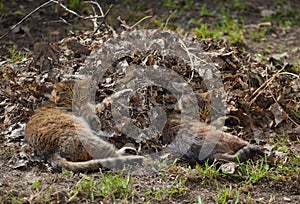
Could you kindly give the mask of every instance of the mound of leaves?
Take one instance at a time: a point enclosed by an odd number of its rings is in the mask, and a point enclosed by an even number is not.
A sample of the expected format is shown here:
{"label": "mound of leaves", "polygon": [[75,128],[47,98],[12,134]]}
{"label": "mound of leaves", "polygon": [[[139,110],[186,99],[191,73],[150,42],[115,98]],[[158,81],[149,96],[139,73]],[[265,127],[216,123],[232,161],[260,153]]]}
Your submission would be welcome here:
{"label": "mound of leaves", "polygon": [[[271,58],[266,63],[254,55],[220,41],[216,41],[212,39],[202,40],[194,38],[184,40],[202,50],[198,55],[205,56],[204,60],[209,59],[206,64],[215,67],[221,79],[225,92],[222,96],[222,113],[211,101],[212,95],[211,90],[200,72],[195,72],[195,68],[186,58],[166,53],[153,47],[149,49],[128,51],[125,55],[115,59],[97,82],[95,102],[100,103],[106,98],[118,93],[118,88],[125,89],[121,84],[129,84],[134,76],[140,74],[139,69],[144,70],[149,68],[154,77],[153,70],[158,67],[157,75],[160,73],[159,69],[170,69],[182,78],[190,86],[200,111],[192,113],[203,122],[213,123],[219,119],[216,115],[226,115],[223,119],[225,125],[223,129],[250,141],[263,145],[271,135],[278,134],[285,134],[295,141],[299,135],[300,115],[300,87],[299,76],[289,72],[292,65]],[[0,78],[0,98],[1,142],[7,145],[11,142],[21,141],[25,134],[20,131],[33,113],[48,97],[54,83],[58,81],[83,78],[82,73],[85,73],[85,69],[97,71],[97,67],[91,66],[93,61],[100,57],[99,51],[109,36],[97,36],[83,35],[64,39],[58,42],[37,44],[34,51],[28,53],[27,57],[18,61],[8,59],[1,61]],[[98,113],[102,123],[102,129],[110,134],[111,140],[118,148],[129,142],[138,145],[146,152],[154,152],[163,148],[161,140],[161,133],[164,124],[154,123],[162,119],[166,120],[169,115],[179,110],[182,103],[182,98],[176,96],[173,91],[155,84],[150,85],[141,83],[124,103],[118,102],[122,105],[126,104],[127,122],[117,123],[115,111],[113,101],[105,102],[105,108]],[[112,43],[110,49],[117,52],[120,47]],[[162,33],[174,34],[164,31]],[[138,68],[130,70],[130,67]],[[174,88],[180,90],[180,86]],[[169,75],[164,78],[170,79]]]}

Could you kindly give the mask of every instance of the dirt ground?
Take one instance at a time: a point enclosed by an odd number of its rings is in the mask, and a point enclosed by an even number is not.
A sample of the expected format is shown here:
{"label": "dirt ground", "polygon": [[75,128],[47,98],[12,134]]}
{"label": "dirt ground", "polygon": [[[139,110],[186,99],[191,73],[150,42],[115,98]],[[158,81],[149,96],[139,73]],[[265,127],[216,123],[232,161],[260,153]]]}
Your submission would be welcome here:
{"label": "dirt ground", "polygon": [[[19,96],[27,97],[28,91],[11,88],[17,92],[10,100],[25,104],[18,114],[13,111],[18,107],[12,107],[12,112],[16,115],[3,116],[10,113],[4,106],[8,101],[0,101],[1,125],[0,146],[0,203],[7,203],[148,203],[200,203],[199,198],[205,203],[234,203],[238,192],[238,203],[300,203],[299,168],[300,144],[299,117],[295,124],[274,128],[267,127],[262,131],[269,137],[261,139],[263,144],[278,145],[288,148],[288,154],[277,154],[272,163],[276,165],[279,160],[283,160],[287,163],[294,161],[289,155],[299,159],[292,165],[295,169],[294,175],[284,170],[284,166],[276,166],[274,172],[275,178],[265,177],[254,183],[246,184],[241,178],[223,174],[210,178],[203,176],[196,170],[181,163],[172,165],[156,174],[137,176],[132,176],[130,185],[131,193],[127,196],[120,190],[113,193],[92,196],[90,192],[97,186],[84,186],[80,183],[85,180],[91,180],[95,183],[102,181],[103,173],[81,174],[75,174],[68,172],[59,173],[54,171],[49,165],[32,156],[32,151],[25,142],[22,126],[37,107],[41,105],[47,98],[40,93],[49,93],[51,86],[43,86],[35,85],[31,86],[36,95],[32,101],[20,100]],[[46,49],[41,56],[34,49],[38,43],[55,42],[58,46],[60,40],[66,37],[86,35],[86,31],[91,31],[93,26],[89,21],[81,20],[64,11],[57,6],[52,4],[36,12],[20,25],[18,30],[14,30],[0,40],[0,71],[7,74],[0,77],[1,87],[7,88],[6,80],[15,78],[14,72],[6,72],[10,67],[13,48],[16,44],[16,55],[25,55],[29,58],[35,58],[40,67],[56,66],[55,60],[45,65],[41,58],[52,57]],[[136,28],[158,28],[171,16],[169,20],[169,27],[182,35],[194,35],[191,31],[195,25],[188,23],[190,19],[197,19],[201,6],[205,2],[207,10],[216,10],[216,18],[221,18],[220,8],[230,6],[228,1],[204,1],[200,3],[196,1],[192,8],[188,7],[180,10],[180,2],[183,8],[187,1],[180,1],[175,4],[149,1],[121,1],[107,0],[101,5],[105,13],[111,4],[114,5],[108,14],[106,21],[117,33],[125,29],[117,19],[119,15],[129,27],[145,16],[153,16],[137,24]],[[261,40],[255,40],[245,35],[243,44],[238,44],[240,49],[253,54],[258,54],[263,59],[261,63],[273,63],[298,65],[298,71],[293,71],[294,75],[299,75],[300,55],[300,25],[296,23],[290,27],[284,28],[273,22]],[[234,15],[243,17],[246,30],[256,29],[257,25],[262,22],[261,11],[271,12],[281,6],[284,11],[286,4],[291,8],[300,8],[300,2],[296,0],[272,2],[257,0],[251,0],[246,2],[243,11],[233,10]],[[1,14],[0,19],[0,36],[4,35],[9,29],[31,11],[41,5],[44,1],[31,1],[27,0],[20,3],[13,1],[8,2],[0,1]],[[19,74],[26,70],[26,80],[34,78],[35,70],[27,72],[28,62],[24,63],[19,57],[13,64]],[[65,64],[75,70],[85,60],[78,57],[67,58]],[[274,138],[280,129],[284,129],[286,140],[280,141]],[[216,201],[217,196],[230,188],[227,198]],[[73,9],[83,15],[87,13],[83,7]],[[244,139],[257,142],[254,137],[249,137],[242,135]],[[214,22],[214,18],[206,17],[203,22]],[[102,33],[102,39],[108,38],[112,34]],[[298,103],[294,106],[299,106],[299,95],[294,97]],[[178,14],[172,17],[172,13],[176,8]],[[5,92],[0,92],[2,98],[6,98]],[[282,86],[288,87],[282,79]],[[296,20],[300,21],[298,13]],[[17,80],[13,85],[18,86]]]}

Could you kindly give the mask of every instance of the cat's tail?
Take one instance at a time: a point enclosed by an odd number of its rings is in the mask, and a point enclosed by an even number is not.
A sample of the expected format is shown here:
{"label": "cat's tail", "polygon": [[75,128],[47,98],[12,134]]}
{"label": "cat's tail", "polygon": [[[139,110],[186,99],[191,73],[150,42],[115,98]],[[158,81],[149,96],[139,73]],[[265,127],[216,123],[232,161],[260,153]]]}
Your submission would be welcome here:
{"label": "cat's tail", "polygon": [[125,167],[131,167],[135,168],[139,165],[142,165],[145,160],[145,157],[141,156],[133,155],[129,155],[131,156],[124,156],[112,157],[101,159],[93,159],[88,161],[76,162],[68,161],[64,158],[60,158],[60,159],[55,161],[52,165],[53,166],[57,168],[64,168],[64,169],[76,172],[89,172],[98,171],[101,167],[102,169],[117,170],[121,170]]}
{"label": "cat's tail", "polygon": [[265,154],[262,147],[260,146],[252,145],[248,145],[250,146],[245,146],[238,150],[235,154],[237,162],[244,162],[250,158],[252,158],[256,155],[264,156]]}
{"label": "cat's tail", "polygon": [[218,154],[215,159],[222,161],[222,160],[234,162],[244,162],[251,158],[252,158],[256,155],[264,156],[265,154],[263,148],[259,146],[253,145],[246,145],[248,146],[244,146],[240,149],[234,154],[230,154],[224,153],[226,154]]}

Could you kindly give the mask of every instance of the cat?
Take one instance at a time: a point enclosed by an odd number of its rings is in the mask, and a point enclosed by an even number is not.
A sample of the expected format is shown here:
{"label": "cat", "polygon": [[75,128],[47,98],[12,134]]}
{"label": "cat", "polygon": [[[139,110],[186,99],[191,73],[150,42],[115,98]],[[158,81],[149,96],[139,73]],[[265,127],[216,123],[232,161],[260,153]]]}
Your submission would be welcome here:
{"label": "cat", "polygon": [[[71,79],[70,81],[60,82],[55,84],[50,97],[50,101],[41,106],[31,117],[26,125],[25,134],[25,139],[34,149],[35,154],[44,158],[56,169],[60,170],[62,168],[76,172],[86,172],[95,171],[100,168],[119,169],[123,168],[125,164],[130,164],[141,163],[145,157],[134,155],[124,155],[126,149],[133,149],[128,147],[124,147],[118,150],[110,143],[95,134],[100,128],[99,120],[95,114],[95,106],[89,103],[89,80],[80,80],[78,83]],[[89,123],[92,123],[93,128],[90,127]]]}
{"label": "cat", "polygon": [[226,162],[243,162],[257,155],[265,156],[262,147],[256,145],[252,145],[248,142],[238,137],[214,128],[214,127],[202,122],[186,118],[181,120],[180,114],[173,114],[170,115],[162,132],[162,139],[164,144],[168,144],[170,149],[178,153],[189,160],[195,161],[199,163],[206,161],[211,163],[215,161]]}

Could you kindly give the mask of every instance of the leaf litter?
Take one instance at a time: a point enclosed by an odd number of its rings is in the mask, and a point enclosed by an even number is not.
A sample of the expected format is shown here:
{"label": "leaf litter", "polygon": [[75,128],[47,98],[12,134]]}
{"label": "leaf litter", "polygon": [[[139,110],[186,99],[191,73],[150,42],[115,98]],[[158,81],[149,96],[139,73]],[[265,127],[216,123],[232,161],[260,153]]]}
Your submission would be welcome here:
{"label": "leaf litter", "polygon": [[[272,58],[266,63],[253,54],[243,51],[224,42],[211,39],[203,40],[195,38],[189,40],[204,50],[201,54],[210,57],[211,61],[219,72],[223,82],[226,94],[224,105],[226,109],[225,125],[224,129],[246,140],[262,145],[267,144],[271,137],[277,134],[281,135],[286,134],[294,141],[299,140],[300,108],[300,90],[299,76],[290,72],[292,65]],[[97,57],[97,50],[108,37],[104,36],[96,36],[96,42],[87,35],[82,35],[79,42],[73,38],[66,38],[56,43],[40,45],[21,63],[14,63],[8,59],[1,63],[0,75],[1,137],[2,146],[14,149],[13,153],[5,157],[9,167],[0,167],[3,169],[30,169],[34,171],[37,164],[44,170],[49,168],[34,158],[31,150],[24,140],[24,127],[28,119],[39,106],[47,100],[54,83],[63,80],[81,78],[80,71],[85,68],[86,59],[90,52],[96,53],[93,57]],[[120,104],[129,104],[125,108],[129,110],[130,120],[136,127],[143,129],[146,134],[140,132],[135,138],[123,136],[125,124],[115,124],[111,102],[109,102],[98,112],[104,130],[110,133],[109,141],[119,148],[128,143],[136,145],[141,153],[154,153],[163,149],[160,133],[164,124],[150,125],[156,121],[160,121],[159,117],[163,117],[163,121],[170,113],[175,112],[178,98],[167,89],[155,85],[151,86],[146,85],[138,88],[130,100]],[[208,90],[201,77],[186,60],[179,57],[165,54],[154,49],[128,53],[127,56],[114,60],[116,63],[109,67],[97,87],[95,102],[99,103],[109,96],[116,92],[117,82],[120,81],[124,83],[130,82],[135,75],[143,73],[128,70],[124,67],[150,65],[154,68],[157,66],[169,68],[181,76],[192,88],[196,95],[196,102],[200,107],[198,115],[203,122],[214,122],[211,117],[213,109],[210,105]],[[232,173],[235,167],[230,164],[223,167],[227,172]],[[172,83],[174,89],[182,89],[182,83]],[[284,157],[284,151],[275,151],[275,156]],[[158,72],[150,72],[155,76],[161,77]],[[273,151],[276,147],[265,146]],[[299,155],[299,151],[289,147]]]}

